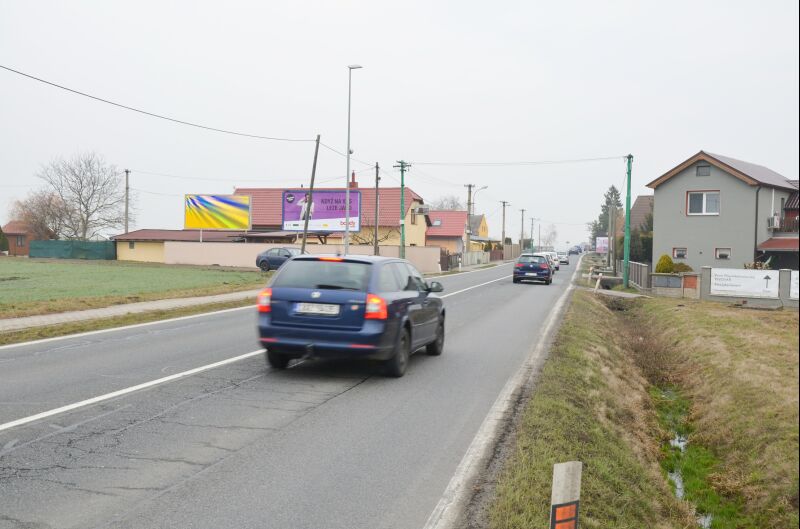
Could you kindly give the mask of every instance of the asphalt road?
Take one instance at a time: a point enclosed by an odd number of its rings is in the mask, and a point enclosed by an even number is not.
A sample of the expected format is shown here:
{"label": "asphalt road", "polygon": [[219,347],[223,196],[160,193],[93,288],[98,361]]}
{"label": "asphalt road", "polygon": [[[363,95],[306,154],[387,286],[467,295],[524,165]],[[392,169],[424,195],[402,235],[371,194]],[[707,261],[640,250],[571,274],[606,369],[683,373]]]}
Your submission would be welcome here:
{"label": "asphalt road", "polygon": [[440,358],[415,354],[403,379],[382,378],[373,364],[348,361],[305,361],[285,371],[270,370],[260,353],[198,373],[5,429],[3,424],[258,350],[253,309],[247,309],[18,347],[0,348],[0,528],[289,528],[293,529],[420,528],[433,510],[492,403],[533,346],[547,313],[562,293],[573,271],[564,265],[551,286],[511,283],[511,264],[472,273],[442,277],[447,315],[445,352]]}

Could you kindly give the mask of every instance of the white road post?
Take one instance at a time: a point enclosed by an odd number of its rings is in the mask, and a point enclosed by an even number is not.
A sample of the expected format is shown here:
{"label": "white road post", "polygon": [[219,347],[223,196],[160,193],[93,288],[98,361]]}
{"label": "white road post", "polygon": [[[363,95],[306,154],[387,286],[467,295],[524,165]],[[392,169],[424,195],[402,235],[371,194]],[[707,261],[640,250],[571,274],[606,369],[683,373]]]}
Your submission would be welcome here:
{"label": "white road post", "polygon": [[577,529],[578,523],[580,492],[581,485],[582,463],[578,461],[555,464],[553,470],[553,481],[551,497],[550,529]]}

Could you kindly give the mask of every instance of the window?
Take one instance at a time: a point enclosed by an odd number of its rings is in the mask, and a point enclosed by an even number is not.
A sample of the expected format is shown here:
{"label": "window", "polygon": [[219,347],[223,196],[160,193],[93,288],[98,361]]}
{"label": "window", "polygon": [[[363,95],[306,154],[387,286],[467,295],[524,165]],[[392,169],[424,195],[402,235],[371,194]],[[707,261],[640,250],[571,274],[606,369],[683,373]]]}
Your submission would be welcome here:
{"label": "window", "polygon": [[341,290],[366,291],[368,286],[371,273],[371,265],[364,263],[343,261],[339,262],[332,262],[315,259],[303,259],[291,261],[280,268],[271,285],[272,287],[287,288],[299,288]]}
{"label": "window", "polygon": [[397,292],[402,290],[406,283],[401,284],[397,272],[391,264],[382,267],[379,276],[379,281],[378,288],[380,292]]}
{"label": "window", "polygon": [[129,241],[128,249],[129,248],[131,250],[135,249],[135,241]]}
{"label": "window", "polygon": [[442,222],[441,219],[434,219],[433,224],[433,226],[441,226]]}
{"label": "window", "polygon": [[698,165],[696,168],[696,175],[699,176],[710,176],[710,166],[708,165]]}
{"label": "window", "polygon": [[718,259],[723,260],[727,260],[731,258],[731,248],[716,248],[715,251],[715,258]]}
{"label": "window", "polygon": [[21,247],[25,245],[25,236],[23,235],[17,235],[16,238],[16,245],[17,247]]}
{"label": "window", "polygon": [[720,191],[703,191],[701,192],[687,192],[687,215],[719,215],[720,209]]}
{"label": "window", "polygon": [[417,215],[413,208],[412,207],[411,214],[411,223],[412,225],[416,225],[417,223]]}
{"label": "window", "polygon": [[410,276],[413,281],[415,285],[415,289],[422,291],[427,290],[427,285],[423,277],[411,264],[403,263],[408,270],[409,270]]}
{"label": "window", "polygon": [[686,259],[688,252],[687,248],[677,247],[679,248],[673,248],[673,255],[672,255],[674,259]]}

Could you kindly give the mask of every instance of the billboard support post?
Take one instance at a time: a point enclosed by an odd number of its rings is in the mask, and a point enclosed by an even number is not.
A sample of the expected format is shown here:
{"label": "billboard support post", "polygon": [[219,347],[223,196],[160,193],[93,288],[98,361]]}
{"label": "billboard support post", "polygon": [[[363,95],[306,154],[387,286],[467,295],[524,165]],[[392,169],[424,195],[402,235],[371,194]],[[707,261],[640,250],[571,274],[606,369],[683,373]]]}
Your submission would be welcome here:
{"label": "billboard support post", "polygon": [[[313,194],[315,179],[315,175],[317,163],[320,140],[320,135],[317,134],[315,145],[314,157],[313,159],[312,170],[309,189],[309,194],[308,207],[310,207],[313,202]],[[301,254],[305,253],[307,239],[309,219],[310,215],[305,215],[303,238],[301,246]]]}
{"label": "billboard support post", "polygon": [[380,170],[378,161],[375,165],[375,209],[374,213],[375,215],[374,238],[374,255],[379,255],[379,244],[378,240],[379,228],[378,230],[379,222],[379,184],[380,178],[379,174]]}

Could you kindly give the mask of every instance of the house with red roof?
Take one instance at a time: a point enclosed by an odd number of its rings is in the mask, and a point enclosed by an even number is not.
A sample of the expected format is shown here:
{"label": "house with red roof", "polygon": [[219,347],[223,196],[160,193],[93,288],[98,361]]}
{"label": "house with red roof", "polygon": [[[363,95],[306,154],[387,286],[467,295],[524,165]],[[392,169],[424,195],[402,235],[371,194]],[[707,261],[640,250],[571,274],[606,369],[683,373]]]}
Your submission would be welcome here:
{"label": "house with red roof", "polygon": [[[378,244],[387,246],[400,244],[400,221],[402,216],[406,227],[405,242],[407,246],[426,246],[426,230],[431,224],[422,197],[408,187],[404,188],[404,210],[401,215],[401,189],[397,187],[381,187],[378,192],[372,187],[359,187],[354,175],[350,184],[351,191],[359,191],[361,199],[361,230],[350,233],[350,244],[372,245],[374,241],[377,196]],[[251,199],[252,229],[248,236],[256,232],[279,232],[283,230],[282,207],[283,194],[286,188],[236,188],[235,195],[249,195]],[[343,236],[342,232],[322,233],[320,238],[329,244],[339,244]],[[315,192],[320,191],[346,191],[340,188],[315,188]],[[318,237],[309,237],[308,243],[318,243]]]}
{"label": "house with red roof", "polygon": [[8,251],[10,256],[25,256],[29,255],[29,247],[30,243],[33,238],[33,232],[25,222],[12,220],[3,227],[2,230],[8,241]]}
{"label": "house with red roof", "polygon": [[437,246],[447,250],[452,253],[459,253],[464,252],[466,232],[468,228],[468,215],[466,211],[446,210],[433,210],[428,213],[431,224],[427,229],[426,234],[426,246]]}

